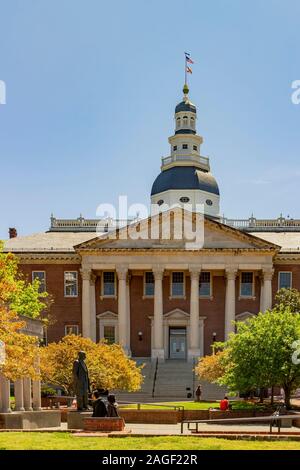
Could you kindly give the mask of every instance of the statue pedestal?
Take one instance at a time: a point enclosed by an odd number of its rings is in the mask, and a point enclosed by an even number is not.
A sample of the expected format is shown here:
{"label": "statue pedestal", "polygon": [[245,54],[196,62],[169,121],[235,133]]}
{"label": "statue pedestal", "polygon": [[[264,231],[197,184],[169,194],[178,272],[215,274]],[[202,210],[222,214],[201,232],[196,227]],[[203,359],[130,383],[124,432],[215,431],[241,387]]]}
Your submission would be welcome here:
{"label": "statue pedestal", "polygon": [[84,418],[88,418],[92,417],[92,411],[82,411],[72,410],[67,413],[67,425],[68,429],[84,429]]}
{"label": "statue pedestal", "polygon": [[0,413],[0,429],[31,429],[54,428],[60,428],[61,424],[61,412],[58,410],[44,410],[40,411],[28,411],[20,412],[4,413]]}

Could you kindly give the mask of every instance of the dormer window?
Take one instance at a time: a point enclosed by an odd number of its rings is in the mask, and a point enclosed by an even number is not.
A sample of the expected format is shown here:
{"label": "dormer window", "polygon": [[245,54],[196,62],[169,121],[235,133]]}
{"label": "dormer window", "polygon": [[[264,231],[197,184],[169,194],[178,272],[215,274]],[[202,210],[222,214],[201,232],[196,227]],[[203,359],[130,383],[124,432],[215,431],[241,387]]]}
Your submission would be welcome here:
{"label": "dormer window", "polygon": [[188,149],[188,144],[183,144],[182,147],[182,149]]}
{"label": "dormer window", "polygon": [[183,126],[187,126],[188,124],[188,118],[189,117],[185,116],[183,118]]}

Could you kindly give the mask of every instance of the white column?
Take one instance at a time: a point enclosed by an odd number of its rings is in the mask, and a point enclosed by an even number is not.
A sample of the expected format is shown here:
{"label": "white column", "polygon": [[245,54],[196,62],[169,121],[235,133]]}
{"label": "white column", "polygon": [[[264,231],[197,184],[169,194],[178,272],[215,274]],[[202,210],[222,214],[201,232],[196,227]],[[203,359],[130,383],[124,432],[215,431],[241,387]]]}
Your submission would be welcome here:
{"label": "white column", "polygon": [[0,393],[2,398],[1,399],[1,412],[4,413],[9,413],[11,412],[10,403],[10,381],[5,377],[1,374],[0,377]]}
{"label": "white column", "polygon": [[117,268],[118,281],[118,319],[119,341],[120,345],[124,348],[125,352],[128,354],[129,350],[128,339],[127,311],[127,293],[126,284],[128,268],[123,266]]}
{"label": "white column", "polygon": [[127,316],[127,337],[128,351],[128,355],[132,356],[131,355],[131,339],[130,341],[131,333],[131,321],[130,302],[130,285],[131,275],[128,274],[127,279],[126,286],[126,290],[127,310],[126,312]]}
{"label": "white column", "polygon": [[153,269],[154,281],[154,316],[153,335],[154,333],[153,343],[152,358],[158,358],[163,361],[165,357],[164,351],[163,330],[163,270],[160,266]]}
{"label": "white column", "polygon": [[192,360],[194,357],[198,357],[200,356],[199,319],[199,279],[201,267],[194,267],[190,269],[191,288],[190,297],[190,334],[188,356],[188,360]]}
{"label": "white column", "polygon": [[[33,409],[35,411],[40,411],[42,410],[41,401],[41,381],[39,380],[33,380],[32,383]],[[35,360],[35,369],[38,375],[40,372],[40,359],[38,355]]]}
{"label": "white column", "polygon": [[82,285],[82,336],[90,338],[91,336],[91,303],[90,282],[91,270],[87,269],[81,269]]}
{"label": "white column", "polygon": [[235,321],[235,304],[236,300],[235,291],[235,285],[237,272],[237,268],[231,267],[226,269],[226,277],[227,281],[226,285],[225,304],[225,340],[227,340],[230,332],[234,332],[235,328],[232,322]]}
{"label": "white column", "polygon": [[18,411],[25,411],[24,405],[23,390],[23,379],[19,379],[14,382],[15,406],[15,410]]}
{"label": "white column", "polygon": [[95,284],[97,276],[95,274],[91,273],[90,278],[90,337],[95,343],[96,341],[96,301]]}
{"label": "white column", "polygon": [[42,410],[41,401],[41,384],[40,380],[33,380],[32,386],[33,400],[33,410],[36,411],[40,411]]}
{"label": "white column", "polygon": [[25,411],[33,411],[32,404],[32,391],[31,378],[23,378],[23,387],[24,401],[24,405]]}
{"label": "white column", "polygon": [[262,270],[263,280],[263,286],[261,302],[261,311],[264,312],[267,310],[272,308],[272,278],[274,273],[274,269],[271,267],[267,267],[269,268],[265,268]]}

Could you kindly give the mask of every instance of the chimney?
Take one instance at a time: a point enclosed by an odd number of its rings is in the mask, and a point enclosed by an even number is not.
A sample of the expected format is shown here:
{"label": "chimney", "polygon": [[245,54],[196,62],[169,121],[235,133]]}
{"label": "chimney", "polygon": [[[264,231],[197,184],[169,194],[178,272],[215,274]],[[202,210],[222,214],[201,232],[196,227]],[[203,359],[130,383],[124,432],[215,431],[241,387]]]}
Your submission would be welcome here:
{"label": "chimney", "polygon": [[12,227],[14,228],[9,228],[9,238],[11,239],[17,237],[17,232],[16,228]]}

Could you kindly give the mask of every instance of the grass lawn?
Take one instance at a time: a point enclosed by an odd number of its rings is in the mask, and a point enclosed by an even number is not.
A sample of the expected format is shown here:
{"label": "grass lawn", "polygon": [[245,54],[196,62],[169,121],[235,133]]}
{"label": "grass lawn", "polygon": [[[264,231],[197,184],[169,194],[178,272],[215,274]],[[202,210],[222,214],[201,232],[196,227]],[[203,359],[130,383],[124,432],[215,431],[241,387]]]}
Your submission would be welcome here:
{"label": "grass lawn", "polygon": [[[165,409],[158,405],[179,406],[183,406],[185,410],[205,410],[211,408],[219,408],[219,402],[203,402],[185,401],[180,402],[168,402],[145,404],[141,405],[141,409]],[[250,409],[256,408],[257,409],[261,409],[265,408],[265,406],[242,401],[234,401],[231,402],[233,410]],[[125,408],[137,408],[137,405],[126,405]]]}
{"label": "grass lawn", "polygon": [[174,436],[140,437],[106,438],[100,437],[96,438],[82,437],[77,437],[69,433],[52,433],[8,432],[10,433],[0,432],[0,450],[282,450],[300,450],[300,441],[294,441],[273,442],[265,441],[242,441],[210,438]]}

